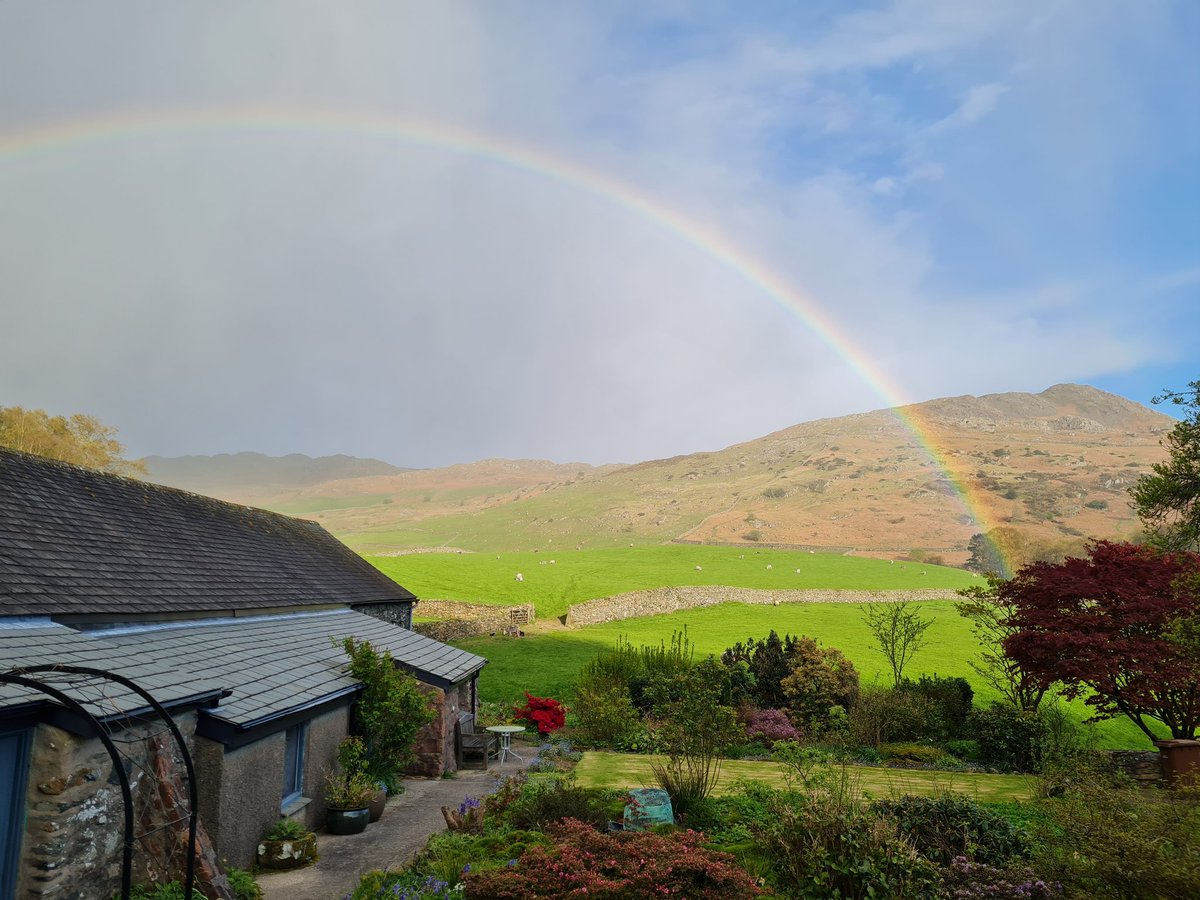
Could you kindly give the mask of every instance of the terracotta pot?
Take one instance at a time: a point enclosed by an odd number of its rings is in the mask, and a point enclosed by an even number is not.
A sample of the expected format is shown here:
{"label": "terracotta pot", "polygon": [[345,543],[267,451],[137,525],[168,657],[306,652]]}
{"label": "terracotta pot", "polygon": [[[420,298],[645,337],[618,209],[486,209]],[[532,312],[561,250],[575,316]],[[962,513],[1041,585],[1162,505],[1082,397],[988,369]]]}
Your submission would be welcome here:
{"label": "terracotta pot", "polygon": [[387,792],[382,787],[371,801],[369,807],[369,822],[375,822],[381,817],[384,812],[387,798]]}
{"label": "terracotta pot", "polygon": [[329,833],[339,835],[347,835],[360,833],[364,831],[369,821],[369,809],[365,807],[360,809],[343,810],[330,807],[327,811],[327,829]]}
{"label": "terracotta pot", "polygon": [[1165,780],[1170,784],[1200,783],[1200,741],[1180,739],[1155,741],[1159,751]]}

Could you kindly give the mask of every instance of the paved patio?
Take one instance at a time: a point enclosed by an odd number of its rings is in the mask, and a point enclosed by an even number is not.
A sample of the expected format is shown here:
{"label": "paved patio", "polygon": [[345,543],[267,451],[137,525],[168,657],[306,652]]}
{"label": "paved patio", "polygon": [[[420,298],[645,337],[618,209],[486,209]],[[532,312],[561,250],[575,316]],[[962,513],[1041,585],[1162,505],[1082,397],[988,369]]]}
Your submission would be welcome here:
{"label": "paved patio", "polygon": [[480,796],[493,792],[503,778],[516,773],[536,757],[536,746],[523,745],[518,751],[526,758],[523,764],[509,760],[502,768],[494,764],[487,771],[472,769],[460,771],[455,778],[405,778],[405,794],[389,798],[384,815],[359,835],[318,834],[319,860],[314,866],[283,872],[260,872],[257,879],[264,892],[264,900],[340,900],[352,891],[364,873],[372,870],[402,868],[423,848],[431,835],[445,830],[445,821],[440,811],[442,806],[456,807],[468,796]]}

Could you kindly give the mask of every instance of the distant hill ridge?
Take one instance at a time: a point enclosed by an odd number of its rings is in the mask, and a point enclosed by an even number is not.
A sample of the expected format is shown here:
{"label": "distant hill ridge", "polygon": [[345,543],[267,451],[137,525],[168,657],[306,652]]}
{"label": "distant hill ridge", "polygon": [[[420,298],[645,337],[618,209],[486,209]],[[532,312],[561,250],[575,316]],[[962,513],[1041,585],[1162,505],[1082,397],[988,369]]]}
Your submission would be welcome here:
{"label": "distant hill ridge", "polygon": [[144,460],[149,481],[199,492],[208,490],[253,487],[302,487],[339,479],[401,474],[413,470],[399,467],[376,459],[355,457],[342,454],[314,458],[303,454],[272,456],[254,452],[240,452],[235,454],[191,455],[179,457],[148,456]]}
{"label": "distant hill ridge", "polygon": [[[295,456],[263,462],[258,482],[251,468],[236,468],[240,482],[218,484],[213,474],[223,457],[194,458],[192,479],[163,482],[315,519],[362,552],[387,552],[410,547],[457,547],[477,551],[560,550],[675,541],[845,549],[890,554],[906,547],[965,557],[968,538],[983,527],[1010,526],[1046,542],[1134,534],[1139,526],[1126,496],[1130,485],[1164,455],[1159,442],[1176,420],[1145,406],[1088,386],[1064,384],[1036,393],[1008,393],[942,398],[904,407],[811,421],[721,449],[623,465],[560,464],[539,460],[492,459],[435,469],[403,470],[378,462],[342,457],[325,481],[311,459]],[[300,460],[305,481],[284,482],[282,460]],[[150,457],[151,479],[162,480],[165,469]],[[936,461],[921,442],[937,447]],[[269,460],[258,454],[236,454],[256,460]]]}

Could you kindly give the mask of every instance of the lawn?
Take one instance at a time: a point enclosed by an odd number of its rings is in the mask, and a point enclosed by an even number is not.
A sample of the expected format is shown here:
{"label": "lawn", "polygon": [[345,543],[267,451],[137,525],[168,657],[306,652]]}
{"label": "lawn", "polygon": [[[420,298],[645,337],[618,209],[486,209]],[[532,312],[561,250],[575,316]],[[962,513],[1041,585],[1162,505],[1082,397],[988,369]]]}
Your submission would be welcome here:
{"label": "lawn", "polygon": [[981,582],[970,574],[958,569],[921,564],[798,551],[670,544],[650,547],[554,552],[447,554],[416,554],[399,557],[368,557],[370,562],[418,596],[433,599],[454,599],[487,604],[533,603],[539,618],[564,616],[569,605],[634,590],[695,585],[766,589],[846,589],[859,590],[954,589]]}
{"label": "lawn", "polygon": [[[765,636],[773,628],[779,633],[804,634],[843,651],[858,669],[863,683],[890,678],[884,658],[875,649],[858,604],[832,603],[784,604],[778,607],[732,603],[659,616],[631,619],[607,624],[531,635],[524,638],[475,638],[454,642],[459,646],[490,659],[480,678],[480,695],[485,700],[516,701],[524,691],[568,699],[578,670],[600,650],[611,648],[622,634],[636,644],[669,643],[672,633],[686,626],[697,655],[718,654],[736,641]],[[933,620],[926,645],[905,672],[914,678],[923,673],[966,677],[975,689],[977,706],[993,699],[968,664],[977,647],[968,622],[956,613],[953,601],[928,601],[921,604],[922,613]],[[1144,737],[1129,720],[1122,718],[1100,724],[1095,730],[1099,747],[1151,749]],[[1088,712],[1081,702],[1072,707],[1081,719]]]}
{"label": "lawn", "polygon": [[[909,794],[934,796],[948,791],[966,795],[980,802],[998,802],[1030,799],[1033,795],[1032,779],[1028,776],[898,769],[862,766],[847,766],[855,794],[875,799],[885,799]],[[579,784],[585,787],[626,788],[657,786],[651,767],[657,757],[607,752],[586,752],[574,771]],[[718,795],[729,793],[737,781],[745,780],[764,783],[776,788],[786,788],[783,765],[768,761],[727,760],[722,763],[721,774],[714,793]]]}

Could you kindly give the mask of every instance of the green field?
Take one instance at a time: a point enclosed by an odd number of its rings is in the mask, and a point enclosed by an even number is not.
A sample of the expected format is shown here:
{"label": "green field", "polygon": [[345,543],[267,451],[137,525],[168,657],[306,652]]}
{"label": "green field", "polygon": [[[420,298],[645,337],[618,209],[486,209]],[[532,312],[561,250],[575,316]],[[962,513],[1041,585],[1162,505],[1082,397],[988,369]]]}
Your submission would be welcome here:
{"label": "green field", "polygon": [[[531,635],[520,639],[483,637],[454,642],[459,646],[490,659],[480,678],[480,694],[484,700],[512,701],[520,698],[523,691],[569,699],[573,682],[581,666],[601,650],[611,648],[622,634],[635,643],[669,642],[673,632],[686,626],[697,655],[718,654],[736,641],[765,636],[770,631],[809,635],[843,651],[858,669],[864,683],[890,678],[884,658],[875,650],[858,604],[830,603],[785,604],[777,607],[733,603],[659,616],[631,619],[607,624]],[[923,673],[967,677],[975,688],[977,705],[992,699],[968,664],[977,647],[968,622],[957,614],[952,601],[929,601],[921,604],[922,612],[935,621],[927,633],[928,643],[904,673],[914,678]],[[1096,734],[1100,747],[1150,749],[1146,740],[1133,724],[1122,718],[1099,724]],[[1083,718],[1087,709],[1080,703],[1073,707]]]}
{"label": "green field", "polygon": [[[981,580],[962,570],[922,564],[797,551],[670,544],[651,547],[552,552],[448,554],[416,554],[397,557],[368,557],[370,562],[421,598],[461,600],[489,604],[534,603],[539,619],[565,615],[570,604],[635,590],[694,585],[766,589],[829,589],[886,590],[960,588]],[[522,573],[524,581],[516,581],[516,573]]]}
{"label": "green field", "polygon": [[[1032,778],[1028,776],[928,771],[861,766],[848,766],[850,782],[857,795],[877,799],[885,799],[907,795],[935,796],[949,791],[966,795],[980,802],[999,802],[1029,799],[1034,795]],[[652,756],[609,752],[586,752],[574,771],[579,784],[585,787],[626,789],[647,786],[657,786],[651,767],[656,758]],[[778,788],[786,787],[783,765],[768,761],[724,760],[714,794],[727,794],[737,781],[754,781]]]}

